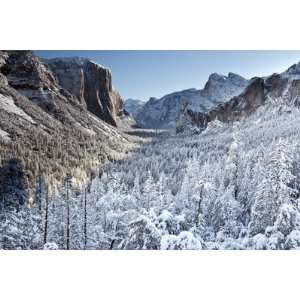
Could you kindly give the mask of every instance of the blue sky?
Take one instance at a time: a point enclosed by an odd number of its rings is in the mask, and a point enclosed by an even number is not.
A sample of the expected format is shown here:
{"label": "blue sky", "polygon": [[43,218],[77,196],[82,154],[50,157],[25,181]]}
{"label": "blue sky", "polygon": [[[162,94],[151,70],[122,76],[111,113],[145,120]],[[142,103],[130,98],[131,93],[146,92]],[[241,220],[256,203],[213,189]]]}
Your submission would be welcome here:
{"label": "blue sky", "polygon": [[300,61],[300,51],[129,51],[125,50],[109,51],[90,51],[68,50],[64,51],[60,50],[50,51],[34,51],[38,55],[44,58],[77,56],[87,57],[111,69],[112,70],[113,84],[123,97],[124,99],[131,98],[147,101],[150,97],[160,97],[168,93],[189,88],[202,88],[210,74],[214,72],[220,73],[226,75],[230,72],[237,73],[247,78],[255,76],[264,76],[269,75],[275,72],[282,72],[291,65]]}

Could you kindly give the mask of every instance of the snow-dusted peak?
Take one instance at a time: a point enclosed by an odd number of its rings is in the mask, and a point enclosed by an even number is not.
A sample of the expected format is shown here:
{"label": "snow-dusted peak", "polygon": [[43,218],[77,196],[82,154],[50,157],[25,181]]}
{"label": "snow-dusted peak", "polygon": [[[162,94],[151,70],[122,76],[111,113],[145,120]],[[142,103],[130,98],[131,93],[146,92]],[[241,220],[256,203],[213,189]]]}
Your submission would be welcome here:
{"label": "snow-dusted peak", "polygon": [[132,116],[135,117],[137,113],[141,110],[142,106],[146,103],[141,100],[135,99],[130,99],[132,98],[125,100],[124,103],[125,110]]}
{"label": "snow-dusted peak", "polygon": [[222,75],[215,73],[210,75],[208,80],[202,92],[202,96],[209,100],[210,102],[214,103],[218,102],[218,103],[226,101],[242,92],[245,87],[249,84],[249,81],[241,76],[233,73],[229,73],[228,76]]}
{"label": "snow-dusted peak", "polygon": [[281,72],[281,76],[284,78],[293,79],[300,79],[300,62],[297,62],[299,63],[293,65],[287,69],[287,70],[282,73]]}
{"label": "snow-dusted peak", "polygon": [[233,83],[237,85],[244,85],[247,81],[248,80],[243,77],[235,73],[229,72],[228,75],[229,80]]}
{"label": "snow-dusted peak", "polygon": [[228,78],[227,77],[221,74],[217,73],[213,73],[209,76],[208,80],[209,82],[214,81],[224,81]]}
{"label": "snow-dusted peak", "polygon": [[221,84],[228,83],[233,84],[238,86],[243,85],[245,85],[248,81],[248,80],[241,76],[237,74],[230,72],[229,71],[228,76],[216,73],[212,73],[209,77],[206,85],[213,84]]}

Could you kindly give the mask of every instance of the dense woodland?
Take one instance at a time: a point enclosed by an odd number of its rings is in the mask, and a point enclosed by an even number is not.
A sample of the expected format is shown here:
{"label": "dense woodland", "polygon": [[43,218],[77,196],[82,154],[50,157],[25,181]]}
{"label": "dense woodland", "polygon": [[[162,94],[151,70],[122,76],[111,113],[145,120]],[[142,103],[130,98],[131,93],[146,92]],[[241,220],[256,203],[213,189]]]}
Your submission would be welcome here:
{"label": "dense woodland", "polygon": [[175,135],[171,132],[151,132],[154,136],[151,142],[142,145],[123,159],[103,165],[90,174],[90,178],[86,185],[78,185],[72,176],[66,176],[64,183],[56,192],[50,191],[50,187],[42,174],[37,176],[33,196],[35,200],[31,207],[26,201],[17,205],[6,198],[0,203],[11,203],[1,207],[1,248],[6,249],[263,249],[295,249],[300,247],[300,151],[299,134],[300,110],[281,99],[269,99],[268,103],[245,120],[231,124],[226,124],[216,121],[210,123],[207,129],[200,134]]}

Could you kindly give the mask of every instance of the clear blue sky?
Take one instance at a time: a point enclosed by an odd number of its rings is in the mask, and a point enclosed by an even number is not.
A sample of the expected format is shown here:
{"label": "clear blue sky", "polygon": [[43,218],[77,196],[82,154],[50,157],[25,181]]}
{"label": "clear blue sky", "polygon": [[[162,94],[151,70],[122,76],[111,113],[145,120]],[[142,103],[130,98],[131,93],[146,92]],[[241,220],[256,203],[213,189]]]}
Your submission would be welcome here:
{"label": "clear blue sky", "polygon": [[44,58],[76,56],[87,57],[103,65],[108,67],[112,70],[113,84],[123,97],[124,99],[131,98],[147,101],[151,96],[160,97],[168,93],[189,88],[202,88],[210,74],[215,72],[227,75],[230,72],[237,73],[247,78],[270,75],[275,72],[282,72],[291,65],[300,61],[300,51],[126,51],[122,50],[114,51],[59,51],[35,51],[36,54]]}

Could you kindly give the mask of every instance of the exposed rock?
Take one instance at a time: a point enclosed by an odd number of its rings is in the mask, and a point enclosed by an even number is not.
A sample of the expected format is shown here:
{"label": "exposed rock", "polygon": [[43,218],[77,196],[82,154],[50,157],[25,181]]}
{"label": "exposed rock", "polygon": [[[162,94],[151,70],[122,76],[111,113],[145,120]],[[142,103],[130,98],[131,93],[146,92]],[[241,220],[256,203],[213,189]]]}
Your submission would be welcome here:
{"label": "exposed rock", "polygon": [[110,70],[102,66],[87,59],[75,57],[76,58],[58,58],[47,60],[45,60],[55,75],[60,85],[69,92],[74,95],[75,95],[79,102],[86,107],[89,111],[110,124],[116,126],[117,122],[116,121],[117,117],[123,114],[123,102],[121,97],[117,91],[112,87],[112,78]]}
{"label": "exposed rock", "polygon": [[244,92],[228,101],[221,104],[207,112],[203,112],[195,111],[186,106],[183,109],[178,119],[176,130],[177,133],[182,132],[188,129],[198,130],[202,131],[206,128],[208,123],[215,120],[228,123],[240,120],[248,116],[258,108],[266,103],[270,98],[273,101],[283,101],[290,104],[299,105],[300,103],[300,68],[296,67],[299,65],[294,65],[285,72],[281,74],[274,74],[266,78],[253,78],[251,82]]}
{"label": "exposed rock", "polygon": [[142,100],[132,99],[127,99],[124,101],[124,105],[126,112],[128,112],[131,116],[135,118],[138,114],[142,108],[145,103],[146,102],[140,101]]}
{"label": "exposed rock", "polygon": [[231,73],[226,76],[214,73],[209,76],[209,78],[203,90],[198,90],[193,88],[169,94],[159,99],[151,98],[138,112],[135,117],[139,126],[146,128],[175,128],[178,117],[180,118],[182,109],[184,107],[189,110],[197,112],[206,112],[219,104],[224,102],[241,93],[248,84],[248,80],[238,75]]}

